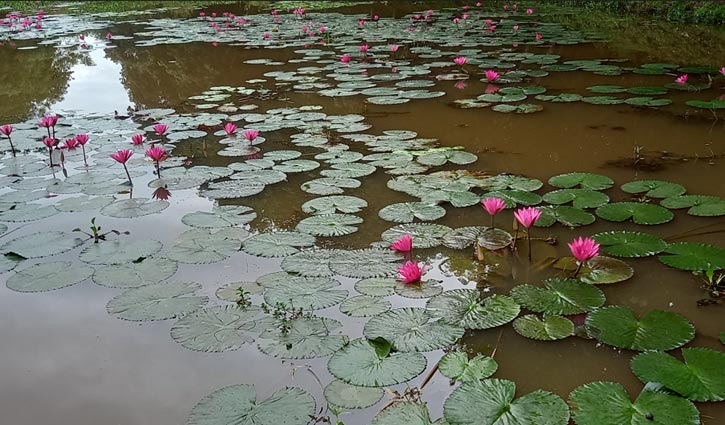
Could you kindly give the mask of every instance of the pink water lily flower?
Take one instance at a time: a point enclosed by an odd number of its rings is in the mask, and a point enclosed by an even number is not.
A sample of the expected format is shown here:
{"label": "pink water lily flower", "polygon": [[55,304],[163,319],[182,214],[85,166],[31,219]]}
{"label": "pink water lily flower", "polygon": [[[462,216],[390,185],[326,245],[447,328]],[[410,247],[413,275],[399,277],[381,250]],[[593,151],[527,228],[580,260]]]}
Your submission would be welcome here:
{"label": "pink water lily flower", "polygon": [[[396,44],[391,44],[389,47],[391,52],[397,52],[400,46]],[[723,68],[724,70],[725,68],[725,67]]]}
{"label": "pink water lily flower", "polygon": [[460,18],[456,17],[453,20],[454,24],[456,24],[456,25],[460,22]]}
{"label": "pink water lily flower", "polygon": [[515,211],[514,215],[518,222],[526,228],[530,228],[539,218],[542,212],[538,208],[534,207],[528,207],[526,208],[521,208]]}
{"label": "pink water lily flower", "polygon": [[543,35],[539,33],[536,33],[536,38],[537,40],[541,40],[543,37]]}
{"label": "pink water lily flower", "polygon": [[160,162],[166,159],[168,155],[166,150],[161,146],[154,146],[146,150],[145,155],[153,160],[155,164],[157,176],[160,178]]}
{"label": "pink water lily flower", "polygon": [[142,145],[144,142],[144,135],[142,134],[137,134],[131,137],[132,143],[134,145]]}
{"label": "pink water lily flower", "polygon": [[2,133],[4,135],[9,137],[13,130],[13,127],[10,125],[2,125],[4,126],[0,126],[0,133]]}
{"label": "pink water lily flower", "polygon": [[270,35],[270,33],[266,32],[264,32],[262,37],[266,40],[269,39]]}
{"label": "pink water lily flower", "polygon": [[724,76],[725,76],[725,67],[723,67],[720,69],[720,73]]}
{"label": "pink water lily flower", "polygon": [[79,145],[78,140],[75,138],[70,138],[65,140],[63,146],[62,144],[61,149],[73,150],[77,148]]}
{"label": "pink water lily flower", "polygon": [[369,49],[369,45],[365,44],[359,47],[359,51],[362,53],[367,53]]}
{"label": "pink water lily flower", "polygon": [[225,131],[227,135],[231,135],[235,133],[236,133],[238,127],[234,124],[230,122],[228,122],[224,127],[224,131]]}
{"label": "pink water lily flower", "polygon": [[412,236],[409,234],[405,234],[393,243],[391,244],[390,249],[394,250],[398,252],[406,253],[412,251]]}
{"label": "pink water lily flower", "polygon": [[75,136],[75,138],[80,145],[85,145],[89,140],[89,136],[86,134],[79,134]]}
{"label": "pink water lily flower", "polygon": [[454,61],[457,65],[462,66],[467,62],[467,58],[462,56],[459,56],[455,58],[454,57]]}
{"label": "pink water lily flower", "polygon": [[600,245],[592,238],[584,238],[580,237],[567,244],[569,247],[574,257],[581,263],[585,263],[599,254]]}
{"label": "pink water lily flower", "polygon": [[56,141],[54,138],[50,137],[44,137],[43,140],[44,145],[49,148],[51,148],[55,146],[56,145]]}
{"label": "pink water lily flower", "polygon": [[341,62],[346,64],[350,62],[350,58],[351,59],[349,54],[343,54],[340,59]]}
{"label": "pink water lily flower", "polygon": [[260,132],[257,130],[245,130],[242,134],[244,138],[250,142],[250,143],[254,141],[259,135]]}
{"label": "pink water lily flower", "polygon": [[526,10],[526,14],[530,15],[533,14],[533,9],[531,8],[527,8]]}
{"label": "pink water lily flower", "polygon": [[373,15],[372,20],[374,21],[378,21],[379,19],[379,15]]}
{"label": "pink water lily flower", "polygon": [[476,3],[477,8],[478,7],[481,7],[482,3],[480,1]]}
{"label": "pink water lily flower", "polygon": [[360,19],[359,22],[359,26],[364,26],[366,22],[365,19]]}
{"label": "pink water lily flower", "polygon": [[675,82],[679,84],[687,84],[688,80],[688,74],[683,74],[676,78]]}
{"label": "pink water lily flower", "polygon": [[108,39],[108,40],[112,39],[113,36],[112,33],[108,32],[106,35],[106,39]]}
{"label": "pink water lily flower", "polygon": [[485,71],[485,76],[488,82],[493,82],[499,79],[500,78],[500,74],[497,71],[493,70],[489,70]]}
{"label": "pink water lily flower", "polygon": [[518,31],[520,27],[519,27],[518,23],[517,25],[514,25],[513,28],[514,31]]}
{"label": "pink water lily flower", "polygon": [[122,164],[124,164],[130,159],[133,154],[133,151],[129,150],[118,150],[118,151],[110,155],[111,158],[118,162]]}
{"label": "pink water lily flower", "polygon": [[490,197],[480,201],[483,207],[491,216],[491,227],[494,227],[494,216],[505,208],[506,204],[504,200],[500,198],[496,197]]}
{"label": "pink water lily flower", "polygon": [[398,269],[398,276],[395,280],[407,284],[411,284],[420,282],[420,280],[425,270],[425,263],[419,263],[408,261]]}
{"label": "pink water lily flower", "polygon": [[167,132],[169,127],[165,124],[157,124],[153,126],[154,131],[158,134],[156,135],[162,136]]}

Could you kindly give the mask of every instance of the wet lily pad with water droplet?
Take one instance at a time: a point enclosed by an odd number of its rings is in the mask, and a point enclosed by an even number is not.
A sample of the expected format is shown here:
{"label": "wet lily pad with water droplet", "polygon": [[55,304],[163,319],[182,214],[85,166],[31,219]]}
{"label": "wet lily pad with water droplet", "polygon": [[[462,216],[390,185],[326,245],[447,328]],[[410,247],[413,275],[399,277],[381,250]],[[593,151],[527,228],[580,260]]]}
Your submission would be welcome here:
{"label": "wet lily pad with water droplet", "polygon": [[639,180],[626,183],[621,186],[621,188],[624,192],[634,194],[643,194],[648,197],[655,198],[668,198],[684,194],[686,190],[684,186],[674,183],[657,180]]}
{"label": "wet lily pad with water droplet", "polygon": [[96,244],[92,244],[83,249],[80,254],[81,261],[95,265],[116,265],[137,262],[152,256],[161,250],[162,246],[161,242],[154,240],[134,240],[121,239],[117,240],[107,241]]}
{"label": "wet lily pad with water droplet", "polygon": [[114,288],[130,288],[162,282],[175,274],[178,268],[178,264],[174,261],[164,258],[144,258],[139,261],[120,264],[97,267],[92,278],[93,282],[102,286]]}
{"label": "wet lily pad with water droplet", "polygon": [[661,255],[658,257],[660,261],[669,266],[684,270],[701,271],[716,270],[725,269],[725,249],[707,244],[703,244],[686,242],[679,242],[668,245],[665,249],[663,253],[672,255]]}
{"label": "wet lily pad with water droplet", "polygon": [[588,173],[575,172],[555,176],[549,179],[548,183],[554,187],[565,188],[574,188],[578,186],[582,189],[597,190],[603,190],[612,187],[614,183],[612,179],[603,175]]}
{"label": "wet lily pad with water droplet", "polygon": [[510,297],[503,295],[494,295],[481,299],[479,291],[470,289],[455,289],[443,293],[428,300],[427,307],[433,316],[437,317],[446,322],[469,329],[487,329],[503,325],[512,321],[517,317],[520,311],[520,306]]}
{"label": "wet lily pad with water droplet", "polygon": [[578,387],[570,394],[569,398],[572,405],[572,416],[578,425],[609,425],[657,423],[663,425],[700,425],[699,413],[696,407],[689,401],[680,397],[660,392],[652,391],[645,389],[633,403],[628,393],[621,384],[613,382],[593,382]]}
{"label": "wet lily pad with water droplet", "polygon": [[286,359],[308,359],[329,356],[344,347],[348,342],[348,337],[344,335],[333,335],[343,325],[338,321],[333,319],[320,317],[300,317],[289,322],[287,332],[283,333],[277,328],[272,327],[268,329],[259,336],[260,340],[258,344],[260,351],[269,355]]}
{"label": "wet lily pad with water droplet", "polygon": [[450,227],[436,224],[422,223],[414,223],[412,224],[404,224],[396,226],[385,231],[381,237],[385,242],[393,243],[401,237],[405,235],[412,235],[414,246],[418,248],[428,248],[435,247],[440,245],[444,236],[452,230]]}
{"label": "wet lily pad with water droplet", "polygon": [[384,312],[390,310],[391,306],[390,302],[386,301],[379,297],[374,297],[363,295],[362,295],[349,298],[340,305],[340,310],[342,313],[352,317],[367,317],[376,315]]}
{"label": "wet lily pad with water droplet", "polygon": [[337,379],[330,382],[324,389],[324,396],[328,403],[334,406],[347,409],[363,409],[374,405],[381,400],[384,395],[384,391],[382,388],[368,387],[362,387],[348,384]]}
{"label": "wet lily pad with water droplet", "polygon": [[315,236],[330,237],[342,236],[351,234],[357,232],[358,228],[354,225],[362,224],[363,219],[354,215],[348,214],[323,214],[321,215],[315,215],[304,219],[299,222],[296,227],[297,231]]}
{"label": "wet lily pad with water droplet", "polygon": [[670,350],[680,347],[692,340],[695,334],[695,328],[686,318],[674,312],[659,310],[651,310],[638,320],[631,308],[623,306],[608,306],[595,311],[588,314],[586,321],[588,333],[603,343],[621,348],[640,351],[655,350]]}
{"label": "wet lily pad with water droplet", "polygon": [[574,324],[569,319],[559,316],[553,315],[545,315],[543,319],[531,314],[519,317],[514,321],[513,326],[517,333],[525,337],[536,340],[547,341],[557,340],[566,338],[574,334]]}
{"label": "wet lily pad with water droplet", "polygon": [[487,378],[493,374],[498,369],[498,365],[493,358],[481,354],[477,354],[474,358],[469,359],[468,353],[460,351],[453,351],[444,355],[438,363],[441,374],[453,380],[460,382],[469,382],[476,381]]}
{"label": "wet lily pad with water droplet", "polygon": [[7,242],[0,247],[0,252],[6,255],[10,254],[16,256],[27,259],[45,257],[59,254],[73,249],[79,246],[83,243],[83,239],[77,237],[73,234],[57,231],[45,231],[19,237]]}
{"label": "wet lily pad with water droplet", "polygon": [[368,202],[361,198],[351,196],[337,195],[316,198],[306,202],[301,206],[304,213],[319,215],[320,214],[328,214],[338,213],[352,214],[357,213],[368,206]]}
{"label": "wet lily pad with water droplet", "polygon": [[245,240],[241,248],[248,254],[263,257],[285,257],[299,252],[301,248],[314,246],[315,240],[314,236],[304,233],[288,231],[263,233],[252,236]]}
{"label": "wet lily pad with water droplet", "polygon": [[707,348],[694,347],[681,349],[684,363],[669,354],[651,351],[642,353],[632,359],[631,366],[633,372],[643,383],[656,382],[692,401],[705,402],[715,402],[725,400],[725,353]]}
{"label": "wet lily pad with water droplet", "polygon": [[83,281],[90,277],[93,273],[93,269],[89,267],[75,265],[70,262],[50,262],[36,264],[19,271],[8,279],[6,284],[9,289],[20,292],[39,292],[55,290],[73,285]]}
{"label": "wet lily pad with water droplet", "polygon": [[206,296],[197,295],[197,291],[201,289],[201,285],[194,283],[184,283],[175,282],[152,284],[130,289],[114,297],[106,306],[109,313],[121,319],[133,321],[153,321],[170,319],[184,316],[201,308],[209,301]]}
{"label": "wet lily pad with water droplet", "polygon": [[463,336],[464,329],[435,319],[423,308],[406,307],[392,310],[377,315],[366,323],[363,332],[365,337],[372,340],[380,337],[391,342],[395,349],[402,352],[413,351],[430,351],[443,348],[453,344]]}
{"label": "wet lily pad with water droplet", "polygon": [[417,352],[401,352],[393,353],[386,357],[380,358],[371,344],[366,339],[357,339],[333,354],[328,363],[328,369],[333,376],[349,384],[367,387],[378,387],[389,386],[410,381],[422,373],[426,368],[427,361],[423,355]]}
{"label": "wet lily pad with water droplet", "polygon": [[244,308],[234,305],[215,306],[198,310],[182,318],[173,325],[170,332],[172,339],[187,349],[203,352],[223,352],[236,350],[247,344],[254,342],[254,338],[266,329],[273,325],[273,317],[264,315],[260,308],[251,306]]}
{"label": "wet lily pad with water droplet", "polygon": [[572,315],[592,311],[602,306],[605,301],[604,293],[595,286],[573,279],[548,279],[544,281],[544,288],[527,284],[515,286],[510,293],[516,302],[529,310],[550,315]]}
{"label": "wet lily pad with water droplet", "polygon": [[516,386],[514,382],[501,379],[488,379],[483,380],[468,382],[455,389],[445,402],[444,407],[444,417],[450,424],[465,425],[496,425],[505,423],[527,425],[565,425],[569,423],[569,407],[559,396],[543,390],[536,390],[515,400]]}
{"label": "wet lily pad with water droplet", "polygon": [[656,236],[646,233],[627,231],[613,231],[596,234],[592,238],[603,247],[601,252],[618,257],[644,257],[658,254],[667,248],[668,244],[663,240]]}
{"label": "wet lily pad with water droplet", "polygon": [[252,208],[239,205],[227,205],[225,206],[215,206],[211,212],[205,212],[201,211],[189,213],[183,216],[181,220],[185,225],[200,228],[212,228],[233,227],[248,223],[255,219],[257,215]]}
{"label": "wet lily pad with water droplet", "polygon": [[229,425],[230,423],[264,425],[305,425],[309,423],[311,417],[315,412],[315,399],[304,390],[295,387],[279,389],[267,399],[258,402],[254,386],[249,384],[241,384],[222,388],[210,394],[200,401],[192,410],[187,421],[187,425]]}
{"label": "wet lily pad with water droplet", "polygon": [[653,225],[665,223],[670,221],[674,218],[674,214],[670,211],[662,206],[650,204],[634,202],[618,202],[600,206],[595,212],[598,217],[611,221],[620,222],[630,220],[637,224],[648,225]]}

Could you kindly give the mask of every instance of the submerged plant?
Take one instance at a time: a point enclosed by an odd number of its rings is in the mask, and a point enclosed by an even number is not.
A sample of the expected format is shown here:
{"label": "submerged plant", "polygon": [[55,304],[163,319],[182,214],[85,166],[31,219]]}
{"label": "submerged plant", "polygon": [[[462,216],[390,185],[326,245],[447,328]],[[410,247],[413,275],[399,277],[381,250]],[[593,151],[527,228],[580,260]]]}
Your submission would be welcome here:
{"label": "submerged plant", "polygon": [[129,235],[131,232],[127,231],[122,232],[117,230],[110,230],[106,232],[102,233],[102,227],[95,224],[96,217],[93,217],[90,221],[91,224],[89,228],[91,233],[86,232],[79,228],[73,229],[73,232],[79,232],[88,235],[89,239],[93,239],[94,243],[99,243],[99,241],[105,241],[108,234],[112,233],[118,235]]}
{"label": "submerged plant", "polygon": [[250,305],[251,305],[251,293],[245,289],[241,287],[237,289],[237,293],[238,299],[236,302],[236,304],[242,307],[246,307]]}
{"label": "submerged plant", "polygon": [[13,157],[17,156],[16,155],[16,152],[10,136],[14,128],[10,125],[2,125],[4,126],[0,126],[0,133],[6,136],[10,144]]}
{"label": "submerged plant", "polygon": [[273,306],[262,302],[261,307],[264,312],[271,315],[275,320],[275,325],[282,335],[287,335],[291,328],[292,321],[305,317],[313,317],[312,312],[306,312],[301,308],[296,309],[293,307],[281,302],[277,302]]}
{"label": "submerged plant", "polygon": [[600,244],[596,243],[594,239],[590,238],[585,238],[579,237],[568,244],[569,247],[578,264],[573,276],[576,277],[584,265],[590,260],[599,254]]}
{"label": "submerged plant", "polygon": [[132,186],[134,186],[127,168],[126,163],[131,157],[134,153],[130,150],[118,150],[118,151],[110,155],[110,157],[118,162],[123,166],[127,176],[129,184]]}

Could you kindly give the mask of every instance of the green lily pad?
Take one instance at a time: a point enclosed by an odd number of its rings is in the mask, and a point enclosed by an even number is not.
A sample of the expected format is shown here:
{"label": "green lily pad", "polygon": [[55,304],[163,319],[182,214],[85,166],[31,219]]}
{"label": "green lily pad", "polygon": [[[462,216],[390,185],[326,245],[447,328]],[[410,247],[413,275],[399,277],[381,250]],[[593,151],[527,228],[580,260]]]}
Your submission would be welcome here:
{"label": "green lily pad", "polygon": [[711,245],[685,242],[669,244],[664,251],[665,254],[673,254],[671,255],[661,255],[658,257],[660,261],[669,266],[684,270],[703,271],[725,269],[725,249]]}
{"label": "green lily pad", "polygon": [[542,202],[542,197],[538,194],[523,190],[503,189],[505,190],[499,190],[488,192],[483,195],[483,199],[487,198],[496,197],[504,200],[507,208],[513,208],[520,204],[527,206],[536,205]]}
{"label": "green lily pad", "polygon": [[215,292],[216,297],[221,300],[235,303],[239,301],[241,297],[239,291],[241,288],[245,291],[247,295],[257,295],[262,293],[265,289],[259,282],[232,282],[218,288]]}
{"label": "green lily pad", "polygon": [[307,310],[315,310],[330,307],[338,304],[345,300],[348,294],[347,290],[339,289],[340,284],[335,280],[327,278],[312,278],[299,277],[280,282],[267,290],[264,295],[265,300],[268,304],[273,305],[277,303],[281,303],[295,309],[300,308]]}
{"label": "green lily pad", "polygon": [[592,382],[576,388],[570,395],[570,401],[573,407],[572,416],[578,425],[613,425],[630,424],[693,425],[700,424],[699,413],[694,405],[686,399],[664,393],[645,390],[638,397],[633,404],[629,395],[621,384],[612,382]]}
{"label": "green lily pad", "polygon": [[273,170],[284,173],[297,173],[311,171],[319,167],[320,167],[320,163],[315,161],[302,159],[296,159],[292,160],[285,161],[273,167]]}
{"label": "green lily pad", "polygon": [[446,150],[444,151],[437,151],[424,154],[417,157],[416,161],[421,164],[429,166],[440,166],[445,164],[448,162],[459,165],[464,165],[473,163],[478,160],[477,156],[471,153],[459,150]]}
{"label": "green lily pad", "polygon": [[464,329],[456,326],[437,321],[423,308],[406,307],[385,312],[375,316],[366,323],[363,332],[365,337],[372,340],[381,337],[391,342],[396,350],[404,352],[411,351],[431,351],[449,346],[463,336]]}
{"label": "green lily pad", "polygon": [[547,206],[539,207],[541,214],[539,218],[534,225],[537,227],[549,227],[558,222],[567,227],[575,227],[592,224],[595,220],[595,216],[578,208],[562,205],[558,205],[554,206]]}
{"label": "green lily pad", "polygon": [[494,295],[481,299],[479,291],[470,289],[454,289],[443,293],[430,299],[426,305],[433,316],[445,322],[468,329],[485,329],[497,327],[513,321],[518,315],[521,307],[510,297],[502,295]]}
{"label": "green lily pad", "polygon": [[593,96],[589,97],[582,97],[582,102],[598,105],[608,105],[619,104],[623,103],[624,99],[622,99],[612,96]]}
{"label": "green lily pad", "polygon": [[130,288],[162,282],[175,274],[178,268],[178,264],[174,261],[164,258],[144,258],[139,261],[123,264],[109,265],[96,268],[92,278],[94,283],[102,286],[114,288]]}
{"label": "green lily pad", "polygon": [[498,104],[491,107],[492,110],[497,112],[506,113],[528,114],[538,112],[544,109],[543,105],[531,104],[519,104],[515,105],[505,104]]}
{"label": "green lily pad", "polygon": [[297,273],[303,276],[330,276],[337,274],[353,278],[365,278],[388,277],[395,275],[398,267],[397,262],[401,259],[398,255],[389,249],[385,250],[372,248],[373,249],[349,250],[330,250],[320,249],[301,252],[285,258],[281,265],[282,269],[290,273]]}
{"label": "green lily pad", "polygon": [[545,313],[549,315],[567,315],[578,314],[592,311],[604,305],[605,299],[604,293],[595,286],[573,279],[549,279],[544,281],[545,289],[528,284],[515,286],[510,293],[516,302],[528,309],[535,312]]}
{"label": "green lily pad", "polygon": [[362,295],[349,298],[340,305],[340,310],[342,313],[352,317],[367,317],[376,315],[390,310],[391,306],[391,303],[379,297],[374,297],[363,295]]}
{"label": "green lily pad", "polygon": [[75,265],[69,262],[49,262],[36,264],[19,271],[15,274],[7,279],[6,285],[9,289],[20,292],[41,292],[59,289],[73,285],[83,281],[90,277],[93,273],[93,269],[89,267]]}
{"label": "green lily pad", "polygon": [[601,252],[618,257],[626,257],[630,258],[652,256],[664,251],[668,245],[665,241],[653,235],[645,233],[628,231],[612,231],[597,234],[593,236],[593,239],[602,246]]}
{"label": "green lily pad", "polygon": [[202,286],[195,283],[157,283],[129,289],[113,298],[107,305],[108,312],[121,319],[133,321],[151,321],[171,319],[189,314],[203,307],[208,301],[208,297],[195,294]]}
{"label": "green lily pad", "polygon": [[240,251],[242,243],[242,239],[248,237],[248,232],[240,228],[233,228],[231,229],[192,229],[181,234],[174,245],[167,250],[166,255],[167,257],[181,263],[192,264],[208,264],[218,262],[224,260],[234,253]]}
{"label": "green lily pad", "polygon": [[542,390],[537,390],[514,400],[516,388],[515,382],[501,379],[487,379],[478,381],[467,382],[455,389],[445,402],[444,407],[444,417],[448,423],[460,425],[488,425],[509,424],[532,425],[565,425],[569,423],[569,410],[567,404],[558,396]]}
{"label": "green lily pad", "polygon": [[674,218],[674,214],[666,208],[656,205],[633,202],[619,202],[600,206],[595,212],[597,216],[610,221],[619,222],[630,220],[637,224],[648,225],[653,225],[665,223],[670,221]]}
{"label": "green lily pad", "polygon": [[432,297],[438,295],[443,292],[443,287],[439,285],[439,282],[434,280],[427,280],[414,283],[397,282],[394,289],[396,294],[404,298],[417,299],[431,298]]}
{"label": "green lily pad", "polygon": [[467,382],[476,381],[490,377],[498,368],[498,364],[493,358],[480,354],[470,359],[466,352],[458,351],[453,351],[444,355],[438,363],[441,374],[453,380],[461,382]]}
{"label": "green lily pad", "polygon": [[315,400],[311,395],[299,388],[284,388],[277,391],[265,400],[257,402],[255,387],[247,383],[223,388],[210,394],[203,399],[193,408],[187,421],[187,425],[228,425],[232,423],[242,425],[305,425],[309,423],[311,417],[315,412]]}
{"label": "green lily pad", "polygon": [[0,247],[0,252],[6,255],[12,255],[27,259],[34,258],[38,258],[55,255],[68,251],[77,247],[83,243],[83,239],[70,234],[58,231],[44,231],[16,238],[7,242]]}
{"label": "green lily pad", "polygon": [[545,194],[543,200],[551,204],[559,205],[571,202],[573,207],[582,209],[599,207],[608,203],[610,198],[605,194],[594,190],[584,189],[559,189]]}
{"label": "green lily pad", "polygon": [[566,338],[574,334],[574,325],[569,319],[559,316],[553,315],[545,315],[543,320],[535,315],[525,315],[518,318],[514,321],[513,326],[516,332],[525,337],[537,340],[550,341],[562,339]]}
{"label": "green lily pad", "polygon": [[[583,282],[596,285],[601,284],[608,284],[621,282],[630,279],[634,274],[634,270],[625,262],[614,258],[603,256],[596,256],[588,261],[585,265],[582,266],[577,278]],[[574,272],[578,266],[575,257],[562,257],[554,263],[554,267],[569,272]]]}
{"label": "green lily pad", "polygon": [[315,215],[304,219],[299,222],[296,227],[297,231],[317,236],[328,237],[334,237],[347,235],[357,232],[358,228],[355,225],[363,223],[363,219],[357,216],[349,214],[325,214],[323,215]]}
{"label": "green lily pad", "polygon": [[601,85],[597,86],[586,87],[588,88],[586,89],[595,93],[610,94],[626,92],[627,88],[621,86],[611,85]]}
{"label": "green lily pad", "polygon": [[162,243],[154,240],[131,240],[121,239],[92,244],[83,249],[80,254],[81,261],[94,265],[117,265],[138,262],[144,259],[152,256],[162,249]]}
{"label": "green lily pad", "polygon": [[113,202],[113,198],[104,196],[92,197],[86,195],[82,195],[77,197],[63,199],[57,202],[54,206],[58,211],[65,212],[82,212],[93,211],[104,207]]}
{"label": "green lily pad", "polygon": [[688,214],[696,216],[720,216],[725,215],[725,198],[712,196],[696,195],[682,195],[667,198],[661,201],[660,205],[667,208],[673,209],[688,208]]}
{"label": "green lily pad", "polygon": [[215,206],[211,212],[201,212],[203,211],[189,213],[183,216],[181,220],[185,225],[200,228],[214,228],[233,227],[248,223],[258,217],[251,207],[232,205],[227,206]]}
{"label": "green lily pad", "polygon": [[354,286],[354,289],[361,294],[373,297],[384,297],[392,295],[396,292],[394,290],[398,282],[391,278],[369,278],[357,281]]}
{"label": "green lily pad", "polygon": [[328,356],[338,351],[348,343],[348,337],[344,335],[333,335],[332,333],[339,330],[342,324],[334,319],[319,317],[300,317],[289,322],[287,332],[283,332],[277,328],[269,328],[258,337],[262,340],[258,344],[260,351],[272,356],[287,359],[308,359]]}
{"label": "green lily pad", "polygon": [[411,223],[417,219],[421,221],[434,221],[442,217],[446,214],[446,209],[438,205],[419,202],[407,202],[388,205],[380,210],[378,214],[383,220],[399,223]]}
{"label": "green lily pad", "polygon": [[318,215],[323,214],[331,214],[335,213],[354,214],[359,212],[369,204],[363,199],[351,196],[338,195],[336,196],[329,196],[317,198],[308,201],[302,205],[302,209],[305,213]]}
{"label": "green lily pad", "polygon": [[100,211],[100,213],[107,216],[117,218],[132,218],[159,213],[164,210],[170,205],[168,201],[161,200],[157,201],[151,200],[147,198],[134,198],[130,199],[118,200],[104,207]]}
{"label": "green lily pad", "polygon": [[357,188],[361,185],[360,181],[352,178],[330,177],[325,177],[313,180],[312,180],[302,184],[301,189],[306,192],[318,195],[339,195],[343,193],[345,188]]}
{"label": "green lily pad", "polygon": [[482,226],[466,226],[460,228],[454,229],[449,232],[443,237],[442,242],[443,245],[449,248],[462,250],[470,247],[476,244],[481,233],[489,228]]}
{"label": "green lily pad", "polygon": [[370,425],[432,425],[428,410],[425,404],[418,403],[407,401],[402,401],[393,404],[380,411],[373,419]]}
{"label": "green lily pad", "polygon": [[597,190],[603,190],[612,187],[614,183],[613,180],[606,176],[597,174],[576,172],[572,173],[563,174],[550,178],[548,182],[550,185],[561,188],[573,188],[578,186],[582,189]]}
{"label": "green lily pad", "polygon": [[415,223],[411,224],[402,224],[389,229],[384,232],[381,237],[385,242],[393,243],[401,237],[407,234],[412,236],[416,248],[432,248],[440,245],[444,236],[452,230],[450,227],[438,224],[420,223]]}
{"label": "green lily pad", "polygon": [[362,409],[373,406],[381,400],[384,395],[384,391],[382,388],[368,387],[362,387],[348,384],[337,379],[330,382],[324,389],[324,396],[328,403],[334,406],[346,409]]}
{"label": "green lily pad", "polygon": [[302,248],[314,246],[315,240],[314,236],[305,233],[286,231],[281,232],[261,233],[250,237],[245,240],[242,245],[242,250],[249,254],[262,257],[283,257],[295,254]]}
{"label": "green lily pad", "polygon": [[702,402],[713,402],[725,400],[725,353],[705,348],[695,347],[682,349],[684,363],[671,355],[661,352],[648,352],[642,353],[633,358],[631,364],[632,370],[643,383],[656,382],[690,400]]}
{"label": "green lily pad", "polygon": [[535,96],[535,99],[543,101],[547,101],[557,103],[569,103],[574,102],[581,101],[582,96],[578,94],[563,93],[556,95],[539,95]]}
{"label": "green lily pad", "polygon": [[216,306],[198,310],[182,318],[171,327],[171,335],[172,339],[187,349],[203,352],[223,352],[237,350],[246,344],[252,343],[257,335],[272,325],[273,319],[269,316],[265,316],[260,308],[252,306],[241,308],[235,305],[228,305],[224,306]]}
{"label": "green lily pad", "polygon": [[617,347],[640,351],[653,350],[670,350],[680,347],[693,339],[695,332],[695,327],[682,316],[676,313],[662,310],[651,310],[640,319],[636,318],[634,312],[629,307],[621,306],[608,306],[588,314],[586,324],[589,333],[603,343]]}
{"label": "green lily pad", "polygon": [[725,100],[715,99],[711,101],[692,100],[686,101],[687,105],[702,109],[716,110],[717,109],[725,109]]}
{"label": "green lily pad", "polygon": [[513,241],[513,236],[506,231],[496,228],[489,228],[480,233],[477,242],[478,246],[493,251],[505,248],[511,245]]}

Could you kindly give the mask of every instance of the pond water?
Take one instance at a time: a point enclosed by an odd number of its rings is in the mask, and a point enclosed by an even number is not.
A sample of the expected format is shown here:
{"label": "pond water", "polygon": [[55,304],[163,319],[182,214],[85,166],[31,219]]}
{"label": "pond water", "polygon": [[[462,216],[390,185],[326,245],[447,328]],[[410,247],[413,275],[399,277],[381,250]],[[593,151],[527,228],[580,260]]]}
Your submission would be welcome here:
{"label": "pond water", "polygon": [[[237,2],[207,6],[90,13],[68,5],[49,10],[24,30],[21,17],[9,16],[0,27],[1,125],[11,124],[16,157],[1,135],[0,247],[4,286],[0,291],[0,409],[5,424],[303,424],[338,419],[346,424],[495,424],[498,417],[529,424],[718,423],[725,421],[724,287],[715,283],[725,268],[725,186],[723,162],[725,59],[718,51],[696,63],[665,63],[653,53],[623,47],[603,34],[567,28],[533,4],[476,6],[455,2],[369,2],[326,9],[318,2]],[[580,236],[594,236],[603,251],[576,275],[567,243]],[[515,230],[514,210],[533,205],[545,212],[533,228],[530,253],[524,229]],[[82,132],[90,136],[84,149],[53,149],[53,168],[42,139],[52,132],[60,144]],[[422,283],[395,283],[398,268],[409,258],[426,264]],[[508,207],[495,217],[496,233],[479,201],[492,197],[504,198]],[[157,176],[153,161],[143,155],[152,143],[169,151]],[[389,245],[405,233],[413,236],[413,253],[397,254]],[[123,165],[108,157],[119,149],[132,149],[127,178]],[[89,232],[93,217],[105,239],[95,243],[75,228]],[[57,113],[55,128],[38,127],[39,119]],[[239,127],[231,136],[222,129],[229,121]],[[169,127],[161,137],[152,127],[160,122]],[[240,286],[251,306],[238,305]],[[146,139],[141,146],[130,142],[139,133]],[[516,251],[503,246],[517,235]]]}

